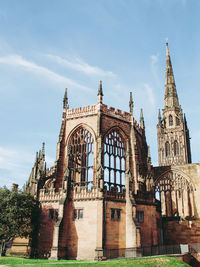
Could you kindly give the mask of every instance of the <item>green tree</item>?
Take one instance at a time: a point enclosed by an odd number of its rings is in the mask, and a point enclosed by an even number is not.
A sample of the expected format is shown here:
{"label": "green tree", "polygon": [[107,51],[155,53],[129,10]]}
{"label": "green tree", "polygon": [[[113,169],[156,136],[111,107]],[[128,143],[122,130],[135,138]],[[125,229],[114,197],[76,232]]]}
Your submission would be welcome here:
{"label": "green tree", "polygon": [[2,256],[5,255],[5,246],[6,242],[12,240],[16,237],[28,237],[32,238],[35,228],[36,230],[39,214],[39,202],[31,195],[29,193],[16,190],[10,190],[5,187],[0,189],[0,241],[1,245],[0,249],[0,253]]}

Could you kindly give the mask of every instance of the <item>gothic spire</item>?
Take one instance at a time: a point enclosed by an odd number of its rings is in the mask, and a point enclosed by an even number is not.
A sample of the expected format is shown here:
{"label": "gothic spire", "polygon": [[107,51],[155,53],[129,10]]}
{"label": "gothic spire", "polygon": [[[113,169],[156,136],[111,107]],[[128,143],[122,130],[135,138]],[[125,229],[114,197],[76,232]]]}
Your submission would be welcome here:
{"label": "gothic spire", "polygon": [[170,54],[169,52],[168,43],[166,43],[166,66],[165,83],[165,108],[170,107],[179,107],[178,95],[177,94],[175,82],[173,71]]}
{"label": "gothic spire", "polygon": [[133,116],[133,109],[134,105],[132,96],[132,92],[130,92],[130,96],[129,105],[130,112]]}
{"label": "gothic spire", "polygon": [[67,92],[67,88],[65,88],[65,92],[63,100],[63,108],[68,109],[69,109],[68,99]]}
{"label": "gothic spire", "polygon": [[143,130],[145,128],[144,119],[143,113],[143,109],[141,107],[140,114],[140,125]]}
{"label": "gothic spire", "polygon": [[102,86],[102,82],[100,79],[99,83],[98,94],[97,93],[98,99],[98,103],[102,104],[103,93]]}

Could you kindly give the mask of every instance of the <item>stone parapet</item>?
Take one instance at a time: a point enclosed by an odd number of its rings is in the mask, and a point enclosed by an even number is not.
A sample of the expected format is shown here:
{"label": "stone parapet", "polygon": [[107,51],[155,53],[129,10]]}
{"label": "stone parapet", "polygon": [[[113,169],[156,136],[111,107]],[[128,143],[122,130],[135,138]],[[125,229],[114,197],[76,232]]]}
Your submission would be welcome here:
{"label": "stone parapet", "polygon": [[56,193],[55,188],[53,188],[46,191],[44,190],[46,189],[40,189],[39,197],[39,201],[42,202],[56,202],[64,198],[66,194],[66,192],[62,189],[61,189],[57,192]]}
{"label": "stone parapet", "polygon": [[79,201],[84,200],[90,200],[99,198],[103,198],[103,192],[101,192],[99,188],[94,187],[89,190],[85,187],[75,187],[73,191],[72,196],[73,200],[81,200]]}
{"label": "stone parapet", "polygon": [[67,112],[67,119],[79,117],[86,116],[90,115],[97,114],[97,105],[93,105],[89,106],[88,104],[88,106],[80,107],[78,107],[74,109],[68,109]]}

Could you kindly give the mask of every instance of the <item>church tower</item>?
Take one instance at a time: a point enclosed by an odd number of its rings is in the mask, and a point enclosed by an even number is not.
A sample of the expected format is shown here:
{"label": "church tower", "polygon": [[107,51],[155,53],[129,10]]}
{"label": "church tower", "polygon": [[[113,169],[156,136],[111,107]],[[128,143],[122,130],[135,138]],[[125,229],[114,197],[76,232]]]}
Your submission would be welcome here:
{"label": "church tower", "polygon": [[171,60],[169,52],[168,43],[166,43],[166,61],[165,84],[165,101],[164,108],[162,111],[162,116],[159,109],[157,130],[158,150],[159,166],[178,165],[186,164],[191,163],[191,155],[190,144],[189,131],[187,127],[186,117],[183,114],[182,109],[179,103],[175,82]]}

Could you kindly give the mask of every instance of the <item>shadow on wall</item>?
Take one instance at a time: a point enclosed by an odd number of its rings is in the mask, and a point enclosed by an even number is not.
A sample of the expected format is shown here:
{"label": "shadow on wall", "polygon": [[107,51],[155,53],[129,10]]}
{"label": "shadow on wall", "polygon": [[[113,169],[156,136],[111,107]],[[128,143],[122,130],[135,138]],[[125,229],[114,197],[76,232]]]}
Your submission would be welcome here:
{"label": "shadow on wall", "polygon": [[71,201],[67,200],[65,204],[64,210],[64,214],[61,226],[60,225],[59,240],[59,258],[71,259],[75,259],[77,258],[78,250],[78,237],[75,223],[76,217],[75,209],[73,201]]}

